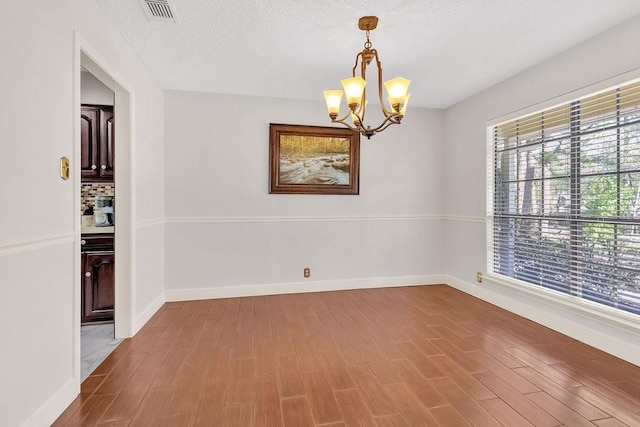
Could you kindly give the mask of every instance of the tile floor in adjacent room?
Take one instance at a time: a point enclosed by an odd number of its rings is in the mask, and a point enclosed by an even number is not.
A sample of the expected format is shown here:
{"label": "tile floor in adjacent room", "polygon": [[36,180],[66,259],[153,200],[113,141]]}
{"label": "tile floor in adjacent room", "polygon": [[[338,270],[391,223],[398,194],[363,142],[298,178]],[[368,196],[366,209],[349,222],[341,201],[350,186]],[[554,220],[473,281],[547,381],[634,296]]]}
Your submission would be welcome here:
{"label": "tile floor in adjacent room", "polygon": [[123,340],[114,338],[114,323],[108,324],[101,324],[81,326],[81,381],[84,381],[95,369],[118,345]]}

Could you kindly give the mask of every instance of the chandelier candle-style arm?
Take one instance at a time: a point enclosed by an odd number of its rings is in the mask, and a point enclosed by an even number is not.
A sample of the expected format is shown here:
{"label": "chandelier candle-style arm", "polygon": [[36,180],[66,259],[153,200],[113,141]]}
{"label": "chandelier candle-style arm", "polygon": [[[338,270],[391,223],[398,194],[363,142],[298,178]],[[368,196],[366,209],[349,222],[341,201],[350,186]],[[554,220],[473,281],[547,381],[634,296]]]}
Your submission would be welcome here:
{"label": "chandelier candle-style arm", "polygon": [[[383,90],[382,69],[377,50],[373,49],[369,37],[370,31],[376,28],[378,20],[376,16],[367,16],[360,18],[358,24],[360,29],[366,31],[366,40],[363,50],[356,55],[355,64],[352,70],[352,77],[341,80],[343,90],[335,90],[323,91],[329,115],[333,123],[340,123],[349,128],[360,133],[370,139],[375,133],[383,131],[393,124],[399,124],[406,113],[407,105],[410,95],[408,91],[410,81],[402,77],[397,77],[384,82],[389,108],[387,108],[383,99]],[[384,116],[383,121],[377,127],[365,126],[364,121],[368,102],[366,98],[366,68],[374,61],[378,72],[377,87],[381,110]],[[339,119],[340,104],[344,93],[349,110],[345,116]],[[356,76],[356,70],[360,67],[360,75]]]}
{"label": "chandelier candle-style arm", "polygon": [[[362,117],[359,112],[349,112],[340,119],[332,119],[332,123],[340,123],[354,131],[358,132],[367,137],[368,139],[375,134],[384,130],[392,124],[400,124],[402,116],[399,114],[391,114],[383,120],[381,124],[375,128],[371,128],[371,126],[365,127],[361,125]],[[351,117],[353,124],[353,126],[346,120]]]}

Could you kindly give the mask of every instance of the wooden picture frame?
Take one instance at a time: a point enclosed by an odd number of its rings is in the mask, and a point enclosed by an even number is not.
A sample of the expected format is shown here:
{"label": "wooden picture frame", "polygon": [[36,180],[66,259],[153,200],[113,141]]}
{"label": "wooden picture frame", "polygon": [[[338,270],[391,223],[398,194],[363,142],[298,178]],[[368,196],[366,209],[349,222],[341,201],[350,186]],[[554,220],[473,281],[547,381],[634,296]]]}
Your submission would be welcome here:
{"label": "wooden picture frame", "polygon": [[359,158],[360,134],[347,128],[278,124],[270,123],[270,194],[314,194],[359,195]]}

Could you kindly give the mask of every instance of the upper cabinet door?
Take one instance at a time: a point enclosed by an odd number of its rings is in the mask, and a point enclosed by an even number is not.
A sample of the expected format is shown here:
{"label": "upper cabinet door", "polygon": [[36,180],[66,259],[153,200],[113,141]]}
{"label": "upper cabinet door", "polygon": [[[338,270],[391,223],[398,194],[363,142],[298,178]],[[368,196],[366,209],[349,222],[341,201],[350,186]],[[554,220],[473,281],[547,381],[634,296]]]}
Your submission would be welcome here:
{"label": "upper cabinet door", "polygon": [[100,177],[113,182],[114,174],[114,118],[112,109],[109,110],[103,109],[101,113],[102,130],[101,141],[99,145],[100,149]]}
{"label": "upper cabinet door", "polygon": [[98,144],[100,129],[100,112],[99,108],[93,107],[83,107],[81,109],[81,176],[83,181],[93,179],[98,176],[98,161],[99,149]]}
{"label": "upper cabinet door", "polygon": [[81,105],[81,176],[83,182],[94,182],[107,181],[112,182],[114,179],[114,151],[115,147],[113,106],[106,106]]}

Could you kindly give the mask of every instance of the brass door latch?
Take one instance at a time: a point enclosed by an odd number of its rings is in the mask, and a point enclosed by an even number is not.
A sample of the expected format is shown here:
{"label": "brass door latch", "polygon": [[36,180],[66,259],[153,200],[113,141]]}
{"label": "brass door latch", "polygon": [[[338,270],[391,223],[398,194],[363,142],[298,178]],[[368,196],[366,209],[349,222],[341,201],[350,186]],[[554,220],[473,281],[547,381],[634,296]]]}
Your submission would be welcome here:
{"label": "brass door latch", "polygon": [[67,157],[61,157],[60,160],[60,175],[61,179],[66,180],[68,180],[70,175],[69,160]]}

